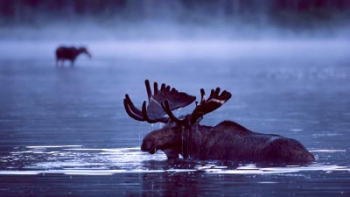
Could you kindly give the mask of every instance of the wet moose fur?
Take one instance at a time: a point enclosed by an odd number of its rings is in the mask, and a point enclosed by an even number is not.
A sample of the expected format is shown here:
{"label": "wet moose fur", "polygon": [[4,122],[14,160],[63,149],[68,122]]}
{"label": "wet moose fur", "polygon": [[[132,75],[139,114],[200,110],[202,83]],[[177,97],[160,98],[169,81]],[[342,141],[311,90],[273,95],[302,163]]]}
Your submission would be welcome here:
{"label": "wet moose fur", "polygon": [[[148,80],[145,81],[149,99],[149,104],[146,108],[146,102],[143,103],[142,110],[137,109],[127,94],[124,100],[124,105],[127,112],[131,117],[139,121],[146,121],[150,123],[161,122],[165,123],[165,127],[153,131],[144,137],[141,150],[154,154],[157,150],[161,150],[167,155],[168,159],[178,159],[180,154],[184,159],[213,160],[231,160],[241,162],[249,162],[273,164],[305,164],[315,161],[314,157],[301,143],[294,139],[283,137],[278,135],[253,132],[238,124],[232,121],[224,121],[213,127],[199,124],[202,116],[218,108],[231,98],[231,94],[224,90],[220,95],[220,89],[212,90],[208,99],[205,99],[205,92],[201,88],[201,99],[192,113],[187,115],[182,119],[178,119],[171,111],[186,106],[194,101],[195,97],[179,92],[174,88],[170,90],[170,86],[163,84],[159,91],[156,82],[154,85],[154,94],[152,94]],[[164,117],[165,113],[169,117]]]}

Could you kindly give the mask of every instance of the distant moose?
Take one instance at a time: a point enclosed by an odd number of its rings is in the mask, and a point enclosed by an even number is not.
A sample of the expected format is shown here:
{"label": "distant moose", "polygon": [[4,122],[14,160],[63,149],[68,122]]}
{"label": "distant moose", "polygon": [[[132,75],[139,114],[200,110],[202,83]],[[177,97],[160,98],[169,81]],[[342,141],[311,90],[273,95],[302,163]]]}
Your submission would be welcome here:
{"label": "distant moose", "polygon": [[90,57],[91,59],[91,55],[89,51],[84,47],[77,48],[75,47],[67,47],[61,46],[56,49],[56,66],[58,66],[60,61],[61,61],[61,65],[63,65],[65,60],[67,60],[71,62],[71,66],[72,64],[73,66],[76,59],[80,54],[84,53]]}
{"label": "distant moose", "polygon": [[232,121],[224,121],[213,127],[201,125],[199,123],[203,116],[215,110],[221,106],[231,98],[231,93],[225,90],[220,93],[220,88],[211,91],[210,97],[206,99],[204,89],[200,89],[201,97],[200,102],[196,102],[196,106],[192,113],[181,117],[176,117],[172,111],[176,109],[182,108],[194,102],[196,98],[183,92],[178,92],[175,88],[162,84],[160,89],[158,89],[158,84],[154,82],[154,91],[153,95],[148,79],[145,82],[149,103],[147,107],[144,100],[141,110],[135,107],[128,94],[125,95],[124,106],[126,111],[129,116],[138,121],[146,121],[149,123],[165,123],[164,127],[160,129],[152,131],[144,137],[140,150],[154,154],[157,150],[161,150],[166,154],[168,159],[178,159],[180,154],[184,159],[207,160],[230,160],[240,162],[251,162],[265,164],[307,164],[315,161],[314,156],[297,140],[272,134],[266,134],[254,132]]}

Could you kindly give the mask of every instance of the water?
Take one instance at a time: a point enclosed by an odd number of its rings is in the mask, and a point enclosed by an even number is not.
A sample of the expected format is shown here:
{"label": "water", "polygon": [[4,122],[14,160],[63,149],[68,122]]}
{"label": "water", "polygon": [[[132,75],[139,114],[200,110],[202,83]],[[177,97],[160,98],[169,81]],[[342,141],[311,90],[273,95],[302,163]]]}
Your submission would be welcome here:
{"label": "water", "polygon": [[[196,41],[173,42],[142,42],[88,43],[93,56],[91,60],[84,56],[79,57],[75,66],[55,67],[53,52],[56,45],[52,43],[23,43],[3,42],[1,46],[0,81],[0,196],[165,196],[350,196],[349,120],[350,116],[350,75],[349,58],[346,53],[350,45],[340,41],[310,41],[284,42],[270,41],[250,42]],[[254,131],[265,133],[273,133],[297,139],[316,156],[316,162],[307,166],[261,167],[251,164],[242,164],[226,161],[186,161],[168,162],[164,154],[159,152],[154,155],[141,152],[139,148],[142,139],[148,132],[162,126],[137,122],[126,115],[122,103],[125,93],[129,94],[136,105],[140,106],[146,95],[144,84],[146,78],[152,81],[164,82],[180,90],[199,97],[199,89],[204,88],[207,92],[218,86],[231,92],[234,96],[223,107],[203,117],[202,124],[214,125],[225,119],[233,120]],[[179,115],[192,111],[194,104],[175,113]],[[34,44],[37,50],[31,49]]]}

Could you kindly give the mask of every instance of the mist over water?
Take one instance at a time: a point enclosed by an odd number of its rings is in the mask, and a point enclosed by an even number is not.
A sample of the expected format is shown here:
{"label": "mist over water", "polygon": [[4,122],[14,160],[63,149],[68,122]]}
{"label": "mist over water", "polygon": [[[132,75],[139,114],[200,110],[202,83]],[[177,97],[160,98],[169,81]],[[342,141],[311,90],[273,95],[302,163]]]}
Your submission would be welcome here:
{"label": "mist over water", "polygon": [[[346,196],[350,194],[349,176],[350,170],[349,142],[350,92],[350,43],[347,17],[350,5],[345,1],[272,1],[208,1],[204,3],[197,1],[72,1],[62,4],[57,1],[39,1],[35,4],[21,1],[7,1],[0,6],[0,156],[0,196],[20,196],[26,194],[54,196],[70,195],[85,196],[227,196],[234,194],[241,196]],[[201,87],[208,93],[213,88],[220,87],[231,92],[233,96],[225,105],[204,117],[201,124],[214,126],[224,120],[232,120],[256,132],[277,134],[299,140],[316,158],[316,162],[305,166],[275,166],[269,167],[230,161],[168,161],[161,151],[153,155],[139,150],[143,137],[153,130],[161,128],[162,124],[150,124],[133,120],[125,112],[122,102],[127,92],[138,108],[147,98],[144,79],[170,85],[199,99]],[[92,55],[91,59],[84,55],[79,56],[74,66],[67,62],[62,66],[55,66],[55,49],[60,45],[73,46],[86,46]],[[173,113],[178,116],[189,113],[194,109],[194,104]]]}
{"label": "mist over water", "polygon": [[23,59],[33,57],[37,59],[53,57],[54,49],[60,45],[73,46],[87,46],[94,54],[94,60],[125,57],[134,58],[195,58],[208,57],[225,59],[230,58],[263,57],[298,58],[307,52],[308,56],[319,57],[329,56],[336,57],[345,56],[350,36],[349,21],[345,20],[350,16],[350,4],[346,1],[333,2],[328,0],[314,1],[267,1],[263,3],[254,0],[250,1],[237,0],[233,1],[208,1],[204,3],[196,0],[188,1],[164,1],[156,0],[141,2],[121,0],[122,1],[106,1],[98,4],[88,1],[82,2],[72,1],[63,5],[58,1],[30,3],[24,1],[8,2],[0,9],[0,13],[3,17],[0,21],[0,46],[1,58],[12,57]]}
{"label": "mist over water", "polygon": [[97,3],[92,1],[74,1],[63,3],[54,0],[49,2],[41,1],[33,2],[20,0],[15,2],[8,1],[0,7],[0,27],[0,34],[2,39],[9,40],[41,40],[77,42],[75,41],[126,40],[193,40],[232,39],[237,40],[248,39],[293,39],[297,38],[310,39],[349,39],[349,29],[350,3],[345,0],[334,1],[328,0],[315,0],[305,1],[301,0],[291,1],[287,0],[279,1],[272,0],[261,2],[257,0],[246,1],[242,0],[201,1],[195,0],[186,1],[178,0],[170,1],[154,0],[141,2],[133,0],[106,1]]}

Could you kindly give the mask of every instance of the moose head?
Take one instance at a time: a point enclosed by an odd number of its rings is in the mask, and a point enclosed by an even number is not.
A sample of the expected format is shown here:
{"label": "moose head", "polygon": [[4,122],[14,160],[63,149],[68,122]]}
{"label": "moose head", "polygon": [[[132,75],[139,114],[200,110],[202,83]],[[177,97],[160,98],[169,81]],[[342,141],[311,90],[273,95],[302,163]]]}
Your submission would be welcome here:
{"label": "moose head", "polygon": [[86,47],[81,47],[79,48],[78,49],[79,53],[85,53],[90,59],[92,57],[91,53],[88,51]]}
{"label": "moose head", "polygon": [[[183,151],[183,142],[184,132],[190,132],[191,128],[199,122],[205,114],[212,112],[218,108],[231,98],[231,94],[225,90],[220,93],[220,88],[216,88],[216,90],[211,90],[211,93],[208,99],[206,99],[204,88],[200,90],[201,96],[201,102],[196,102],[196,106],[192,113],[186,115],[181,119],[175,116],[172,111],[185,107],[195,101],[196,97],[187,94],[183,92],[180,92],[163,83],[160,89],[158,89],[158,83],[154,81],[154,91],[153,95],[149,81],[145,79],[145,84],[148,96],[148,106],[146,106],[146,101],[143,102],[141,110],[135,107],[128,94],[125,95],[124,104],[125,109],[129,116],[139,121],[145,121],[149,123],[156,123],[158,122],[165,123],[165,126],[161,129],[153,131],[146,136],[145,137],[141,146],[141,150],[154,154],[157,150],[161,150],[165,152],[168,158],[177,158],[180,153],[185,157],[188,155]],[[187,133],[188,136],[191,133]]]}

